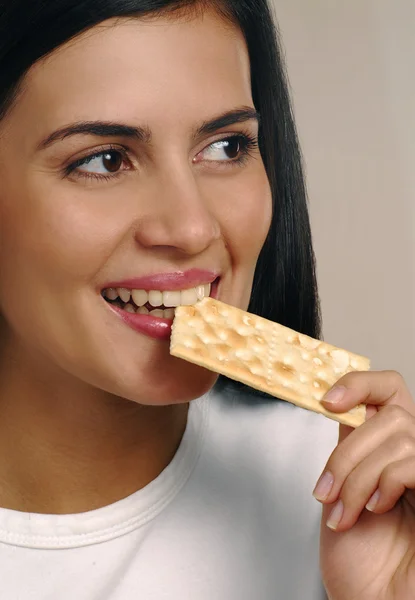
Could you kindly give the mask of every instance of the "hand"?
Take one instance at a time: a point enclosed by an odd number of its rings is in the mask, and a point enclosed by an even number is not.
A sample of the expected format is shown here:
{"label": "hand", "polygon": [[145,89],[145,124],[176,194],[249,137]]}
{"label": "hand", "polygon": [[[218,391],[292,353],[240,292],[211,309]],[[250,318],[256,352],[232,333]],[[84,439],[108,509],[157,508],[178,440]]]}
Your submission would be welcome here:
{"label": "hand", "polygon": [[330,457],[314,493],[323,504],[320,555],[323,580],[330,600],[415,600],[415,405],[402,377],[394,371],[349,373],[340,380],[332,390],[335,403],[324,402],[325,406],[334,412],[344,412],[361,403],[368,404],[366,422],[356,429],[340,425],[339,444]]}

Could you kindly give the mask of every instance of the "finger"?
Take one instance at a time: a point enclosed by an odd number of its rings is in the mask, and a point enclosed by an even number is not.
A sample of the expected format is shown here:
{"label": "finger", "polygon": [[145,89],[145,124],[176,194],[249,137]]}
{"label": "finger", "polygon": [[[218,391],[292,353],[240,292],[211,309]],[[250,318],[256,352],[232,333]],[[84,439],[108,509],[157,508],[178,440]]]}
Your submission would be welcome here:
{"label": "finger", "polygon": [[[411,456],[397,462],[389,464],[383,471],[377,488],[369,500],[366,506],[367,509],[378,514],[382,514],[392,509],[400,498],[407,492],[415,489],[415,456]],[[413,506],[414,501],[410,502]]]}
{"label": "finger", "polygon": [[355,429],[355,428],[348,426],[340,424],[339,425],[338,445],[350,435]]}
{"label": "finger", "polygon": [[[348,425],[339,424],[338,444],[348,437],[355,429],[354,427],[346,426]],[[369,405],[366,409],[366,421],[367,421],[379,412],[377,407]]]}
{"label": "finger", "polygon": [[410,393],[402,376],[395,371],[382,371],[378,372],[353,372],[347,374],[339,380],[331,390],[327,393],[322,402],[326,408],[334,412],[346,412],[361,403],[372,405],[380,408],[387,405],[398,405],[403,407],[413,414],[415,414],[415,405]]}
{"label": "finger", "polygon": [[408,474],[403,471],[401,467],[395,471],[396,465],[407,464],[406,461],[415,462],[415,439],[407,436],[394,436],[386,441],[381,447],[371,454],[352,471],[345,480],[336,504],[340,502],[343,510],[340,521],[335,519],[336,513],[334,505],[328,518],[327,523],[329,527],[338,531],[345,531],[353,526],[368,503],[371,509],[382,493],[382,503],[379,508],[388,507],[387,511],[391,509],[405,490],[405,482],[408,478]]}
{"label": "finger", "polygon": [[398,406],[394,405],[387,407],[361,426],[355,430],[334,449],[312,494],[321,502],[330,504],[336,500],[346,479],[355,468],[371,454],[379,449],[388,439],[393,438],[395,444],[399,444],[401,439],[415,439],[415,418],[404,409]]}

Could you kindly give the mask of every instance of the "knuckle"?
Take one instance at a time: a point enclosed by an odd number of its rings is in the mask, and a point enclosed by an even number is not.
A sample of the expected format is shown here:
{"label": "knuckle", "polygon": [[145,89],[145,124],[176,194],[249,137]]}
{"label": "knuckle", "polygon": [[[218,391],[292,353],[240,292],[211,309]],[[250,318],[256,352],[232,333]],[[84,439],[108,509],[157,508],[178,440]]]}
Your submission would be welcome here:
{"label": "knuckle", "polygon": [[401,389],[407,390],[407,387],[406,382],[403,376],[400,372],[393,370],[388,370],[390,371],[386,371],[386,373],[392,385],[392,387],[396,389],[396,391],[403,390]]}
{"label": "knuckle", "polygon": [[381,475],[380,480],[380,487],[387,488],[395,487],[401,484],[398,467],[396,463],[391,463],[385,467]]}
{"label": "knuckle", "polygon": [[403,457],[415,454],[415,440],[410,434],[406,433],[406,434],[394,435],[391,441],[394,449],[398,449],[400,457]]}
{"label": "knuckle", "polygon": [[383,412],[385,417],[387,418],[389,422],[393,423],[396,427],[400,427],[407,424],[409,419],[409,413],[405,409],[398,405],[393,404],[385,407]]}
{"label": "knuckle", "polygon": [[398,386],[404,384],[405,382],[404,378],[401,373],[395,370],[388,370],[386,372],[392,381],[396,383]]}

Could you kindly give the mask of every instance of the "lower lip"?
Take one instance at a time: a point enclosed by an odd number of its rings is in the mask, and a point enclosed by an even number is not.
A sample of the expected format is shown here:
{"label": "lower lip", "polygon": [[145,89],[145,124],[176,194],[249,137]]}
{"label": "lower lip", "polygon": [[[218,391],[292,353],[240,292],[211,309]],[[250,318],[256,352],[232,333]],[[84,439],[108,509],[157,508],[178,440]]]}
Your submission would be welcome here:
{"label": "lower lip", "polygon": [[170,339],[173,320],[154,317],[150,315],[145,315],[130,313],[124,310],[114,306],[109,307],[118,314],[126,324],[136,331],[154,339],[166,341]]}
{"label": "lower lip", "polygon": [[[130,313],[113,305],[106,303],[126,324],[134,330],[147,336],[154,339],[166,341],[170,341],[173,319],[166,319],[155,317],[150,315],[146,315]],[[219,279],[211,284],[212,285],[210,297],[216,299],[218,295]]]}

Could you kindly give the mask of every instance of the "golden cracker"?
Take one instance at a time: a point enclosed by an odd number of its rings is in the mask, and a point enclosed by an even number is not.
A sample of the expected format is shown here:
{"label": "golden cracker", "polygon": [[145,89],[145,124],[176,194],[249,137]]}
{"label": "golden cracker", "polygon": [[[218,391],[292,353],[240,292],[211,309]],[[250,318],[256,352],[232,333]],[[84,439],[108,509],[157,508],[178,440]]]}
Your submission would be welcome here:
{"label": "golden cracker", "polygon": [[324,408],[321,401],[328,390],[345,374],[352,371],[367,371],[370,367],[369,359],[304,335],[281,325],[210,298],[206,298],[192,306],[181,306],[176,309],[172,330],[170,351],[173,356],[186,360],[276,397],[317,413],[349,426],[356,427],[365,422],[366,406],[360,405],[345,413],[333,413]]}

